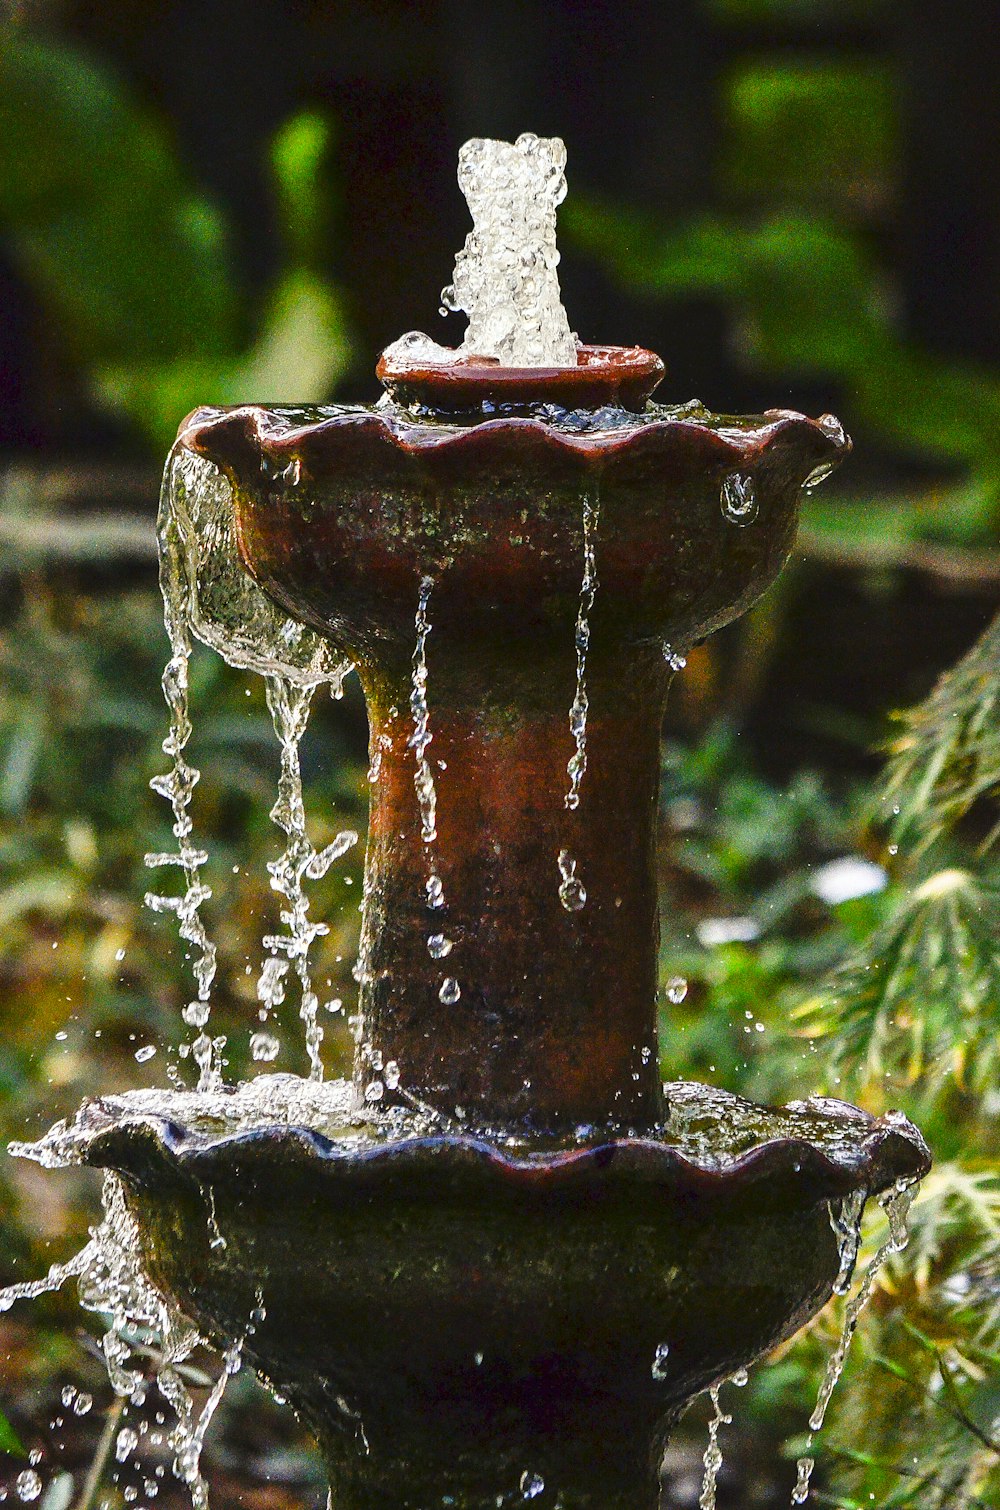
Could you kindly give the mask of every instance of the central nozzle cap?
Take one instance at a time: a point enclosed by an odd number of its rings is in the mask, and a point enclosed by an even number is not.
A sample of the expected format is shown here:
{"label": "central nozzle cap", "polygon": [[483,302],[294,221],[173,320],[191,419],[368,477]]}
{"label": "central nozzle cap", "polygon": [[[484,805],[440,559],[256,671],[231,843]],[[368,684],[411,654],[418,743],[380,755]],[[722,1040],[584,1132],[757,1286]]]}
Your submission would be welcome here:
{"label": "central nozzle cap", "polygon": [[445,349],[432,347],[425,336],[409,345],[405,337],[381,353],[375,373],[392,398],[402,406],[441,415],[508,413],[539,404],[552,404],[569,410],[594,409],[610,404],[639,413],[665,373],[664,363],[656,354],[639,347],[580,345],[576,366],[542,367],[507,367],[493,357],[447,353],[445,361]]}

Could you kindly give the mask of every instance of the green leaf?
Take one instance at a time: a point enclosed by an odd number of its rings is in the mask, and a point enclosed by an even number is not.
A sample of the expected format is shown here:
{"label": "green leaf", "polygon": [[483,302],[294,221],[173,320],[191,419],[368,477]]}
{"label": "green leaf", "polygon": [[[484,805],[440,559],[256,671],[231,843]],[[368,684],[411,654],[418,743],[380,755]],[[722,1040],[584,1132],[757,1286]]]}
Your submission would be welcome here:
{"label": "green leaf", "polygon": [[4,1414],[0,1410],[0,1452],[23,1458],[28,1456],[27,1451]]}

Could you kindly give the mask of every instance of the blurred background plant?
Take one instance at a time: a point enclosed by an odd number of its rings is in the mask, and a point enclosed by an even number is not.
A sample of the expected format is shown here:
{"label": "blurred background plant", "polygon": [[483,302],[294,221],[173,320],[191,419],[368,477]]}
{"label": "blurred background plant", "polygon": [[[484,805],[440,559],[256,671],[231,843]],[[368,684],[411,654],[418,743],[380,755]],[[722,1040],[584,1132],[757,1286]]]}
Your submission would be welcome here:
{"label": "blurred background plant", "polygon": [[[803,534],[787,576],[745,624],[693,652],[677,681],[664,738],[662,842],[664,1070],[770,1100],[820,1092],[905,1111],[924,1128],[938,1161],[914,1208],[911,1249],[888,1265],[866,1312],[818,1454],[816,1501],[844,1507],[1000,1506],[1000,873],[1000,627],[986,627],[1000,600],[999,308],[1000,190],[988,97],[973,84],[997,68],[995,18],[973,3],[959,17],[891,0],[691,0],[680,9],[498,3],[487,17],[456,4],[265,5],[254,29],[226,5],[92,8],[67,2],[22,7],[0,34],[0,292],[12,305],[2,344],[0,446],[0,1134],[24,1137],[102,1089],[161,1082],[177,1062],[185,960],[166,919],[143,911],[144,851],[168,848],[164,804],[148,792],[166,725],[158,681],[165,648],[154,566],[155,469],[180,418],[196,404],[363,394],[376,347],[424,317],[465,230],[453,177],[456,146],[474,132],[560,131],[570,146],[571,193],[562,211],[566,302],[585,336],[658,344],[715,406],[781,401],[839,412],[858,443],[858,460],[805,506]],[[212,845],[211,919],[222,958],[216,1014],[233,1077],[249,1072],[261,940],[276,914],[264,866],[279,844],[268,818],[278,761],[261,689],[200,651],[192,679],[198,824]],[[0,1446],[12,1484],[30,1448],[43,1450],[46,1510],[102,1495],[114,1506],[150,1493],[116,1468],[100,1421],[117,1421],[81,1315],[67,1295],[3,1317]],[[838,1325],[836,1306],[739,1395],[719,1505],[786,1505],[807,1415]],[[299,1429],[241,1375],[208,1453],[216,1503],[281,1507],[319,1498],[319,1474]],[[87,1177],[51,1180],[7,1159],[0,1164],[0,1280],[28,1276],[78,1246],[97,1196]],[[319,698],[303,753],[313,842],[365,823],[364,708],[351,684],[342,703]],[[349,1058],[362,846],[313,890],[329,929],[317,960],[331,1070]],[[671,1503],[698,1504],[699,1411],[668,1461]],[[865,1261],[882,1235],[871,1218]],[[159,1500],[180,1503],[166,1476]],[[276,1068],[303,1068],[289,1049]]]}

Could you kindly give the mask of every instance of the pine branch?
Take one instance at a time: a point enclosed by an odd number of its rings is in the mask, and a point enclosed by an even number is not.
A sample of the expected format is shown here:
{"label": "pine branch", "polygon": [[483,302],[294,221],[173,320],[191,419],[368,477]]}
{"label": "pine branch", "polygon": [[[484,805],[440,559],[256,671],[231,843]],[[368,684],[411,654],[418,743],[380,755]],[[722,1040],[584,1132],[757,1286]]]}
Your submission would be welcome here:
{"label": "pine branch", "polygon": [[[978,801],[1000,799],[1000,615],[965,657],[942,677],[928,699],[902,717],[903,730],[893,743],[883,796],[894,813],[894,837],[919,855],[952,829]],[[1000,836],[1000,823],[996,824],[982,848],[985,852]]]}
{"label": "pine branch", "polygon": [[921,1081],[933,1091],[949,1079],[979,1089],[992,1085],[1000,1072],[1000,885],[965,870],[947,869],[935,873],[903,898],[892,915],[798,1010],[796,1015],[830,1040],[836,1067],[849,1067],[858,1085],[881,1083],[886,1077],[911,1084]]}

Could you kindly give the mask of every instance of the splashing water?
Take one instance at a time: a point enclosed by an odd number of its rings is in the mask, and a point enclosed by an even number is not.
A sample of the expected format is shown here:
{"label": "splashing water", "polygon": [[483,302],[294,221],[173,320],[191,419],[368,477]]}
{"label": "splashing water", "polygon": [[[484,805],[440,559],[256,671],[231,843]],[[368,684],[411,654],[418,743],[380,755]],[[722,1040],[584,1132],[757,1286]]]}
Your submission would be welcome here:
{"label": "splashing water", "polygon": [[[315,686],[295,684],[283,676],[273,675],[266,679],[266,698],[282,754],[277,799],[270,816],[288,840],[280,859],[268,864],[272,887],[288,904],[279,916],[288,933],[265,936],[264,945],[270,952],[257,985],[263,1020],[284,995],[284,977],[292,964],[300,986],[300,1016],[303,1023],[312,1080],[323,1080],[323,1067],[320,1050],[324,1032],[318,1020],[319,1002],[311,981],[310,950],[315,940],[329,931],[326,924],[309,920],[309,902],[304,885],[306,878],[320,880],[332,864],[357,843],[359,834],[352,830],[343,831],[321,851],[317,851],[308,838],[301,777],[300,744],[306,729]],[[260,1034],[254,1057],[273,1057],[270,1045],[260,1042]]]}
{"label": "splashing water", "polygon": [[[797,1461],[797,1478],[791,1497],[791,1505],[803,1505],[808,1497],[815,1460],[810,1451],[816,1435],[822,1428],[831,1397],[843,1371],[848,1351],[862,1313],[870,1297],[879,1273],[890,1256],[903,1251],[908,1239],[908,1215],[917,1190],[917,1183],[898,1182],[896,1187],[878,1199],[888,1219],[889,1233],[872,1258],[853,1297],[846,1303],[840,1338],[828,1361],[815,1406],[809,1421],[810,1434],[806,1451]],[[848,1239],[841,1252],[841,1279],[844,1271],[844,1253],[850,1249],[852,1240]]]}
{"label": "splashing water", "polygon": [[581,784],[587,765],[587,725],[589,706],[587,687],[587,660],[590,642],[590,615],[593,609],[598,583],[595,560],[595,538],[599,520],[600,504],[598,494],[585,493],[583,499],[583,571],[575,629],[576,669],[576,688],[569,714],[570,731],[575,743],[575,750],[566,767],[570,780],[563,805],[573,811],[579,806]]}
{"label": "splashing water", "polygon": [[718,1440],[721,1427],[732,1423],[732,1416],[722,1410],[720,1402],[720,1385],[710,1388],[709,1393],[713,1408],[713,1415],[709,1423],[709,1441],[703,1456],[704,1474],[698,1504],[700,1510],[715,1510],[716,1504],[717,1476],[723,1462],[723,1454]]}
{"label": "splashing water", "polygon": [[[175,1424],[170,1434],[174,1475],[188,1486],[194,1510],[208,1510],[208,1489],[199,1467],[204,1438],[231,1375],[238,1370],[243,1341],[226,1351],[223,1368],[202,1410],[198,1413],[179,1368],[202,1341],[196,1329],[172,1302],[153,1287],[144,1274],[138,1230],[126,1204],[120,1179],[108,1172],[103,1187],[104,1217],[81,1252],[67,1263],[54,1265],[44,1279],[20,1283],[0,1291],[0,1313],[9,1309],[17,1301],[57,1290],[71,1278],[77,1279],[80,1303],[107,1320],[102,1345],[111,1385],[119,1396],[141,1405],[150,1384],[136,1357],[157,1357],[153,1381],[175,1414]],[[125,1459],[133,1449],[127,1433],[117,1439]]]}
{"label": "splashing water", "polygon": [[[153,911],[175,913],[181,938],[193,946],[196,996],[183,1010],[184,1021],[198,1032],[192,1045],[181,1045],[181,1055],[194,1054],[200,1090],[219,1084],[223,1040],[213,1040],[207,1032],[217,960],[216,948],[205,927],[200,910],[213,893],[201,877],[208,853],[194,841],[191,802],[200,772],[184,757],[192,732],[189,704],[189,671],[193,635],[220,654],[229,664],[267,676],[280,676],[297,687],[312,688],[325,681],[338,696],[351,665],[318,635],[283,615],[241,566],[236,543],[232,491],[226,478],[215,466],[177,442],[166,462],[157,526],[160,562],[160,582],[170,653],[162,680],[171,723],[163,747],[172,764],[168,773],[153,778],[152,788],[170,803],[177,851],[153,853],[145,858],[149,868],[179,867],[185,885],[182,894],[146,893],[146,903]],[[295,473],[279,480],[281,486],[297,486]]]}

